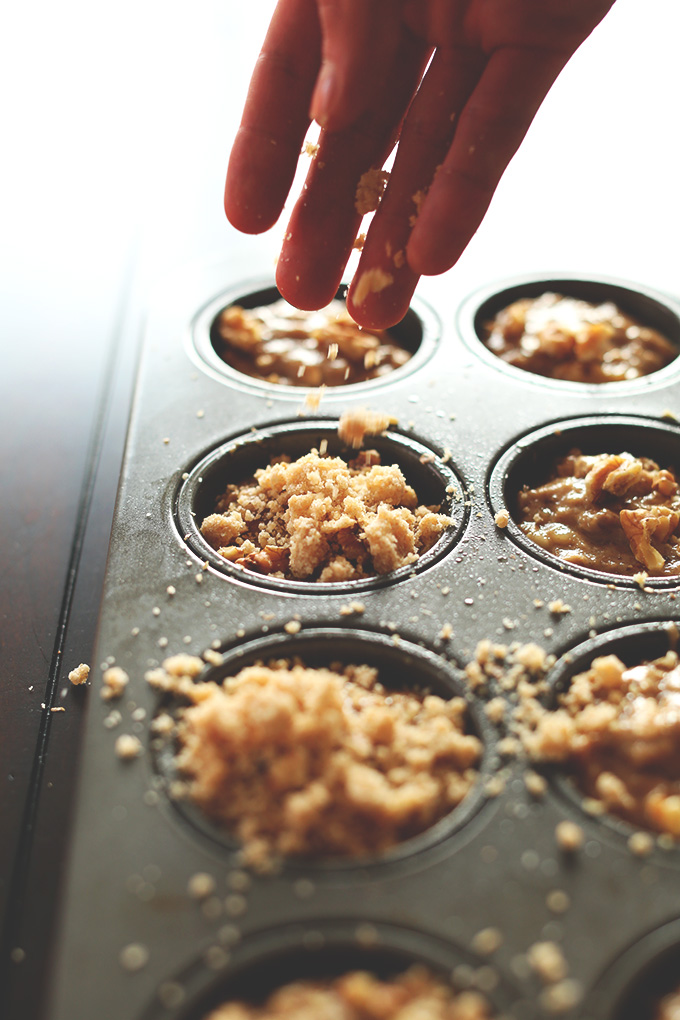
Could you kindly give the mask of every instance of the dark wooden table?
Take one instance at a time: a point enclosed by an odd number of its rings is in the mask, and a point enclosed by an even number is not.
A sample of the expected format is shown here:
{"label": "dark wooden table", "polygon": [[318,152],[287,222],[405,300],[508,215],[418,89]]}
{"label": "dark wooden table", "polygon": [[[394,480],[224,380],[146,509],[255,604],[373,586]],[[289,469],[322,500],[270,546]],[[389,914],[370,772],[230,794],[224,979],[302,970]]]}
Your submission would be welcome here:
{"label": "dark wooden table", "polygon": [[[76,0],[67,0],[57,8],[38,2],[17,5],[9,18],[8,132],[10,159],[3,160],[2,329],[0,480],[0,614],[2,665],[0,704],[0,912],[4,920],[0,982],[13,1020],[39,1017],[77,776],[79,740],[89,689],[71,689],[66,674],[81,661],[90,663],[115,494],[147,297],[156,281],[180,264],[221,257],[243,242],[226,225],[220,208],[228,144],[240,114],[247,76],[273,3],[262,0],[256,11],[208,0],[191,9],[182,4],[124,0],[108,13]],[[676,52],[680,18],[676,0],[654,0],[643,9],[633,0],[621,1],[562,76],[500,187],[489,216],[462,261],[456,286],[476,284],[526,270],[563,269],[627,277],[676,294],[680,291],[677,113],[680,97]],[[275,255],[276,237],[261,240]]]}

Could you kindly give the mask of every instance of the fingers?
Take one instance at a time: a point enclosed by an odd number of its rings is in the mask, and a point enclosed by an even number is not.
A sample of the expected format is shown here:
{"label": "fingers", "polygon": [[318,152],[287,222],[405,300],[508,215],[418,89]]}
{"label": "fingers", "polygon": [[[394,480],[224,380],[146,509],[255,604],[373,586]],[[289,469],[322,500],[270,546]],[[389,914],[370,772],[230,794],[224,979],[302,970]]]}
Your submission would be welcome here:
{"label": "fingers", "polygon": [[374,96],[371,106],[350,128],[339,132],[322,132],[319,149],[313,161],[302,193],[293,210],[277,267],[277,284],[286,299],[301,308],[318,308],[334,297],[338,288],[362,218],[355,206],[357,186],[362,175],[372,167],[381,167],[393,145],[405,111],[421,77],[428,54],[426,45],[404,33],[390,73]]}
{"label": "fingers", "polygon": [[395,164],[386,194],[369,230],[357,273],[348,296],[348,306],[353,317],[363,325],[384,328],[395,323],[405,314],[419,276],[406,259],[407,244],[437,167],[445,158],[454,136],[458,116],[478,81],[484,67],[484,58],[475,50],[450,48],[437,50],[408,112],[402,129]]}
{"label": "fingers", "polygon": [[568,57],[569,53],[517,48],[506,48],[494,52],[461,115],[451,148],[433,182],[407,246],[408,261],[414,272],[431,275],[442,273],[455,264],[482,220],[502,174],[523,138],[539,106]]}
{"label": "fingers", "polygon": [[391,70],[401,35],[401,0],[317,0],[322,33],[322,65],[315,87],[310,108],[310,117],[318,122],[322,127],[334,132],[346,129],[370,106],[373,96]]}
{"label": "fingers", "polygon": [[232,148],[225,187],[225,212],[232,225],[245,233],[260,233],[270,228],[279,217],[293,180],[303,141],[309,125],[308,109],[320,61],[320,33],[315,0],[279,0],[261,53],[252,77],[241,124]]}

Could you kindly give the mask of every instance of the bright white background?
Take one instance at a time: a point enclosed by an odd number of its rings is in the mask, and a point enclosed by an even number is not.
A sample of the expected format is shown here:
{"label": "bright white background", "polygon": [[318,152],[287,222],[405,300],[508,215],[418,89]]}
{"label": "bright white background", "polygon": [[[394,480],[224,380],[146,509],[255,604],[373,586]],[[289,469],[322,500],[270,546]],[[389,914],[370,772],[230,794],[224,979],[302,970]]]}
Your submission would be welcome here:
{"label": "bright white background", "polygon": [[[0,140],[0,229],[3,344],[40,344],[40,358],[26,363],[25,372],[76,370],[76,359],[108,334],[129,252],[136,250],[137,277],[145,284],[186,262],[225,255],[242,241],[223,219],[222,186],[229,146],[239,119],[249,73],[273,6],[272,0],[192,0],[121,0],[111,5],[62,0],[59,4],[25,0],[12,4],[0,22]],[[680,214],[678,192],[680,144],[678,140],[680,5],[677,0],[620,0],[559,79],[500,186],[490,212],[453,278],[458,288],[519,271],[549,267],[619,275],[678,292]],[[271,236],[260,242],[274,253],[286,214]]]}

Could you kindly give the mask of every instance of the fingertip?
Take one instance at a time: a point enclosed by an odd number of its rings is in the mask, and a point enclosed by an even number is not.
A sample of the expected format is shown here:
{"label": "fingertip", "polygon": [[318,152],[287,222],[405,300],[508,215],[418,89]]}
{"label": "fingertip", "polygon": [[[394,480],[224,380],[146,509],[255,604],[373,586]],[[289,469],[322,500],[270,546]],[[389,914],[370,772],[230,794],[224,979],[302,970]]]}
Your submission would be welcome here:
{"label": "fingertip", "polygon": [[304,270],[300,264],[291,257],[286,256],[285,246],[277,262],[275,278],[278,290],[288,302],[298,308],[311,311],[324,307],[336,297],[340,284],[340,278],[316,279]]}

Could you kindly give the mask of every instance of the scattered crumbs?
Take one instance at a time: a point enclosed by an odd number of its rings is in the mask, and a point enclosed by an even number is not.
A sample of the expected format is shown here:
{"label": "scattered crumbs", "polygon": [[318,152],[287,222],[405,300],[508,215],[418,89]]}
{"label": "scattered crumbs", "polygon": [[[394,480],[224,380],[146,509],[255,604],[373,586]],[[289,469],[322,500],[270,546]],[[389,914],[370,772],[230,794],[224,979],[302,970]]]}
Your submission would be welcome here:
{"label": "scattered crumbs", "polygon": [[562,599],[558,598],[548,603],[548,607],[550,614],[559,615],[571,613],[572,609],[568,604],[564,603]]}
{"label": "scattered crumbs", "polygon": [[284,626],[284,630],[290,635],[294,635],[300,632],[301,628],[301,624],[298,620],[294,620],[294,619],[287,622]]}
{"label": "scattered crumbs", "polygon": [[244,893],[250,888],[252,882],[250,875],[245,870],[234,870],[229,873],[227,877],[227,883],[232,891]]}
{"label": "scattered crumbs", "polygon": [[532,797],[540,798],[544,796],[547,790],[547,782],[545,778],[538,773],[531,770],[526,772],[524,779],[525,787]]}
{"label": "scattered crumbs", "polygon": [[567,964],[561,949],[554,941],[535,942],[527,951],[527,958],[530,968],[547,984],[554,984],[563,980],[567,976],[568,970]]}
{"label": "scattered crumbs", "polygon": [[122,695],[129,681],[129,676],[121,667],[113,666],[106,669],[103,673],[103,686],[101,690],[101,698],[106,701],[116,699]]}
{"label": "scattered crumbs", "polygon": [[200,585],[203,581],[203,573],[200,572],[195,575],[195,582]]}
{"label": "scattered crumbs", "polygon": [[505,780],[501,775],[496,775],[487,780],[484,786],[484,794],[489,798],[494,798],[500,795],[505,790]]}
{"label": "scattered crumbs", "polygon": [[438,636],[442,641],[446,641],[450,640],[453,635],[453,626],[449,623],[445,623],[442,627],[440,631]]}
{"label": "scattered crumbs", "polygon": [[118,758],[122,760],[131,760],[137,757],[142,753],[143,749],[141,742],[138,737],[130,734],[122,734],[115,740],[115,752]]}
{"label": "scattered crumbs", "polygon": [[474,603],[474,599],[470,597],[464,599],[464,604],[467,606],[472,606]]}
{"label": "scattered crumbs", "polygon": [[537,598],[533,600],[533,604],[534,608],[538,609],[543,608],[544,604],[545,604],[543,600]]}
{"label": "scattered crumbs", "polygon": [[584,841],[584,834],[582,828],[577,824],[571,821],[565,820],[557,824],[555,831],[555,837],[559,847],[566,853],[574,853],[582,848]]}
{"label": "scattered crumbs", "polygon": [[160,648],[165,648],[168,646],[169,640],[166,636],[161,636],[158,640],[158,644]]}
{"label": "scattered crumbs", "polygon": [[365,607],[364,603],[357,601],[353,601],[340,607],[339,612],[339,616],[348,616],[354,614],[362,615],[365,611]]}
{"label": "scattered crumbs", "polygon": [[54,707],[50,708],[50,712],[52,713],[61,712],[65,712],[66,710],[63,706],[61,707]]}
{"label": "scattered crumbs", "polygon": [[497,527],[502,528],[506,528],[509,522],[510,518],[509,512],[505,509],[500,509],[496,514],[494,520]]}
{"label": "scattered crumbs", "polygon": [[190,635],[185,635],[183,638],[183,643],[187,644],[187,645],[191,643],[192,639]]}
{"label": "scattered crumbs", "polygon": [[[323,384],[312,390],[305,395],[304,406],[308,411],[316,411],[319,407],[326,390],[327,386]],[[328,356],[329,360],[334,360],[337,358],[338,348],[338,344],[333,344],[329,346]],[[335,348],[335,353],[331,357],[331,348]],[[322,456],[326,454],[320,451]],[[326,440],[322,441],[327,444]]]}
{"label": "scattered crumbs", "polygon": [[214,649],[208,649],[202,654],[205,661],[214,666],[220,666],[223,662],[223,655]]}
{"label": "scattered crumbs", "polygon": [[581,1000],[583,993],[581,983],[573,979],[566,979],[550,986],[542,991],[539,1001],[543,1011],[554,1014],[563,1014],[576,1007]]}
{"label": "scattered crumbs", "polygon": [[187,480],[189,476],[188,472],[184,471],[186,472],[183,472],[181,477],[183,481],[186,481]]}
{"label": "scattered crumbs", "polygon": [[394,277],[389,273],[378,267],[374,267],[363,272],[359,278],[353,296],[354,304],[358,306],[364,303],[369,294],[378,293],[390,286],[394,281]]}
{"label": "scattered crumbs", "polygon": [[594,817],[599,817],[605,814],[605,806],[603,802],[595,798],[587,797],[581,801],[581,806],[586,813]]}
{"label": "scattered crumbs", "polygon": [[641,571],[633,574],[633,581],[643,590],[645,590],[645,586],[648,579],[648,575],[645,571]]}
{"label": "scattered crumbs", "polygon": [[170,1010],[180,1006],[184,1003],[186,996],[184,989],[178,982],[168,981],[159,985],[157,992],[158,998],[163,1006]]}
{"label": "scattered crumbs", "polygon": [[503,627],[507,630],[511,630],[515,629],[517,625],[517,621],[513,621],[510,617],[504,617],[502,621]]}
{"label": "scattered crumbs", "polygon": [[199,419],[203,418],[206,412],[202,409],[198,409],[196,413],[196,417]]}
{"label": "scattered crumbs", "polygon": [[639,831],[632,834],[628,841],[628,847],[631,853],[639,857],[646,857],[651,853],[654,847],[654,841],[652,837],[648,832]]}
{"label": "scattered crumbs", "polygon": [[225,910],[228,916],[233,917],[237,917],[243,915],[247,909],[247,900],[241,893],[232,893],[225,898]]}
{"label": "scattered crumbs", "polygon": [[236,632],[236,637],[241,638],[245,637],[245,629],[241,627],[242,628],[238,628]]}
{"label": "scattered crumbs", "polygon": [[366,233],[360,233],[355,239],[352,246],[354,250],[362,251],[364,247],[366,238]]}
{"label": "scattered crumbs", "polygon": [[360,176],[355,195],[355,210],[362,216],[376,210],[382,198],[390,176],[389,172],[379,169],[371,168]]}
{"label": "scattered crumbs", "polygon": [[124,969],[133,972],[140,970],[146,965],[149,959],[149,951],[147,947],[140,943],[132,943],[127,945],[120,951],[119,958],[119,962]]}
{"label": "scattered crumbs", "polygon": [[165,445],[169,444],[170,440],[169,437],[164,437],[162,441]]}
{"label": "scattered crumbs", "polygon": [[495,725],[499,725],[504,719],[506,708],[506,701],[501,697],[496,697],[487,703],[484,709],[487,718]]}
{"label": "scattered crumbs", "polygon": [[315,888],[314,884],[310,879],[298,879],[294,884],[294,892],[297,897],[301,899],[309,899],[314,894]]}
{"label": "scattered crumbs", "polygon": [[132,636],[138,636],[140,632],[140,628],[136,626],[132,628],[131,633]]}
{"label": "scattered crumbs", "polygon": [[665,409],[662,413],[661,417],[665,419],[669,419],[673,421],[677,421],[678,420],[677,416],[674,412],[669,409]]}
{"label": "scattered crumbs", "polygon": [[68,673],[68,680],[75,686],[83,684],[87,682],[90,672],[90,668],[88,664],[82,663]]}
{"label": "scattered crumbs", "polygon": [[441,592],[442,596],[447,596],[449,595],[451,590],[449,586],[446,586],[442,587]]}
{"label": "scattered crumbs", "polygon": [[117,710],[113,710],[104,718],[103,723],[106,729],[110,729],[114,728],[122,722],[122,714]]}
{"label": "scattered crumbs", "polygon": [[490,927],[480,930],[473,938],[471,944],[473,951],[483,956],[489,956],[498,950],[503,942],[503,936],[500,930],[494,927]]}
{"label": "scattered crumbs", "polygon": [[497,749],[498,753],[504,758],[517,757],[521,750],[521,743],[515,737],[507,736],[498,741]]}
{"label": "scattered crumbs", "polygon": [[338,428],[338,435],[343,442],[347,443],[356,449],[360,448],[366,435],[372,435],[384,433],[389,426],[396,424],[398,420],[393,416],[380,412],[375,412],[363,407],[358,407],[344,411],[340,418]]}
{"label": "scattered crumbs", "polygon": [[565,913],[570,908],[570,899],[566,892],[560,889],[550,890],[546,897],[546,906],[552,913],[561,914]]}
{"label": "scattered crumbs", "polygon": [[187,886],[187,891],[189,896],[194,899],[203,900],[214,894],[216,887],[216,882],[214,877],[210,874],[206,872],[198,872],[189,878]]}
{"label": "scattered crumbs", "polygon": [[203,958],[205,965],[212,970],[220,970],[228,964],[230,958],[228,951],[217,945],[212,945],[205,952]]}
{"label": "scattered crumbs", "polygon": [[152,614],[157,617],[160,616],[161,611],[160,607],[156,606],[155,605],[152,609]]}

